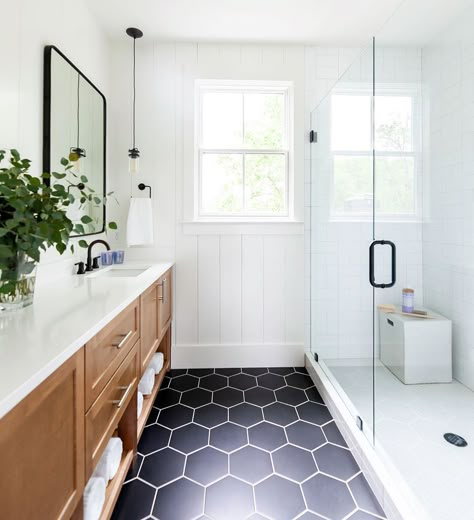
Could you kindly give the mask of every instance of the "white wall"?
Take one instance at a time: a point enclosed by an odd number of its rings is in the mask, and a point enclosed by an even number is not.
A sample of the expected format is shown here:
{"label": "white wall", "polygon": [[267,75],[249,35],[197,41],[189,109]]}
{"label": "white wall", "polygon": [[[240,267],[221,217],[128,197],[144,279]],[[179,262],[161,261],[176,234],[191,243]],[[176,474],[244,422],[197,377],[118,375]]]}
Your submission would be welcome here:
{"label": "white wall", "polygon": [[[125,41],[114,49],[111,101],[111,119],[118,122],[111,131],[113,188],[120,199],[120,208],[113,209],[120,224],[118,243],[124,244],[125,217],[130,194],[141,196],[135,186],[141,181],[153,187],[155,245],[151,248],[139,248],[128,251],[128,258],[176,259],[175,321],[173,367],[253,365],[299,365],[303,363],[304,263],[303,213],[304,115],[304,47],[280,46],[197,44],[151,44],[145,40],[137,42],[138,103],[137,110],[137,145],[142,153],[140,174],[132,179],[127,171],[127,150],[130,144],[130,41]],[[295,83],[295,135],[296,203],[300,224],[219,225],[195,224],[184,221],[190,205],[186,196],[193,175],[194,151],[194,79],[220,79],[289,80]]]}
{"label": "white wall", "polygon": [[423,226],[423,270],[426,305],[451,319],[453,324],[453,361],[454,377],[474,391],[474,156],[474,35],[472,28],[474,13],[472,8],[460,19],[423,50],[423,76],[425,107],[425,137],[426,163],[424,184],[425,204],[425,222]]}
{"label": "white wall", "polygon": [[[34,0],[16,0],[2,3],[2,16],[0,35],[0,149],[17,148],[23,156],[32,159],[32,173],[39,174],[42,168],[42,141],[43,87],[43,50],[45,45],[55,45],[89,77],[106,96],[109,92],[109,48],[108,41],[90,12],[84,0],[49,0],[45,3]],[[53,251],[48,251],[43,258],[39,279],[44,282],[51,275],[57,276],[59,272],[71,272],[71,260],[69,255],[59,256]]]}

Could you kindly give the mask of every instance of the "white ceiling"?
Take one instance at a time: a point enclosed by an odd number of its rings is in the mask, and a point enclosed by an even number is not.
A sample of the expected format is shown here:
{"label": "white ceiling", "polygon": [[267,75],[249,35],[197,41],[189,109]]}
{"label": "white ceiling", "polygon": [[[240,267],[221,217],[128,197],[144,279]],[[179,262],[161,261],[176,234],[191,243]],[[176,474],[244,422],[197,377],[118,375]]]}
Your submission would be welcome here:
{"label": "white ceiling", "polygon": [[86,0],[112,39],[126,39],[125,29],[133,25],[143,30],[146,38],[168,41],[271,42],[310,43],[324,45],[362,45],[381,29],[400,4],[403,8],[399,11],[403,16],[394,16],[390,25],[390,39],[409,44],[424,43],[454,14],[473,0],[373,0]]}

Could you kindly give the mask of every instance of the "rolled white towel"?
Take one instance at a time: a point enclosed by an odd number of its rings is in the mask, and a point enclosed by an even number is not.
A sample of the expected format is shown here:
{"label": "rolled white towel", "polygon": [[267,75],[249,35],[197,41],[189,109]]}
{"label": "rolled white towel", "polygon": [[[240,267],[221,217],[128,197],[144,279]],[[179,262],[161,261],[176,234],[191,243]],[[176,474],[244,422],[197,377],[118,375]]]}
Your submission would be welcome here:
{"label": "rolled white towel", "polygon": [[144,398],[142,393],[138,391],[137,396],[137,418],[139,418],[142,410],[143,404],[143,400]]}
{"label": "rolled white towel", "polygon": [[163,367],[164,359],[163,353],[159,352],[155,353],[157,354],[154,354],[148,366],[148,368],[152,368],[153,369],[155,374],[157,374],[161,371]]}
{"label": "rolled white towel", "polygon": [[91,477],[88,482],[85,488],[83,498],[83,520],[99,520],[105,500],[106,490],[106,483],[104,479],[100,477]]}
{"label": "rolled white towel", "polygon": [[147,368],[144,373],[139,383],[138,387],[138,391],[145,395],[151,395],[155,381],[155,371],[151,368]]}
{"label": "rolled white towel", "polygon": [[106,483],[110,480],[114,478],[118,470],[121,461],[123,450],[123,443],[120,437],[112,437],[109,441],[103,453],[93,474],[93,477],[100,477],[104,479]]}

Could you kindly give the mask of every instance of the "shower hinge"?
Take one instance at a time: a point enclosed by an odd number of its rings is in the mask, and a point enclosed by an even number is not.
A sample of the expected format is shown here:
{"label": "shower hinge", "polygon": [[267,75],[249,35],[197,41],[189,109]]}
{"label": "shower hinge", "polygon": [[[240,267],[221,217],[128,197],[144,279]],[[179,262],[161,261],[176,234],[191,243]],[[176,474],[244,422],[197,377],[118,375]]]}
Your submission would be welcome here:
{"label": "shower hinge", "polygon": [[319,358],[317,353],[315,351],[314,355],[314,359],[317,363],[319,360]]}
{"label": "shower hinge", "polygon": [[356,419],[356,423],[358,427],[362,432],[363,430],[363,421],[361,417],[359,416],[357,416]]}
{"label": "shower hinge", "polygon": [[310,141],[310,143],[317,142],[317,132],[313,130],[311,130],[309,135]]}

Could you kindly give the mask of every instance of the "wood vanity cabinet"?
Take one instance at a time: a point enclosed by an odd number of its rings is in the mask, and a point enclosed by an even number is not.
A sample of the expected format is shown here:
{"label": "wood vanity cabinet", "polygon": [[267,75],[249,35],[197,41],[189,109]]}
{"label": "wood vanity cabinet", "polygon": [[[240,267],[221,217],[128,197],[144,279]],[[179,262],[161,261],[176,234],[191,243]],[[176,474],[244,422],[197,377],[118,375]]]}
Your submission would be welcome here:
{"label": "wood vanity cabinet", "polygon": [[82,350],[68,360],[13,409],[0,422],[0,517],[6,519],[24,520],[39,519],[69,519],[82,497],[85,482],[84,459],[84,351]]}
{"label": "wood vanity cabinet", "polygon": [[[53,520],[82,519],[84,488],[112,436],[119,436],[123,442],[123,455],[117,474],[108,484],[101,520],[108,520],[112,513],[123,482],[129,469],[136,457],[137,444],[166,371],[170,368],[171,345],[172,281],[170,269],[113,319],[76,353],[0,420],[0,518],[20,520]],[[141,415],[137,419],[137,389],[139,380],[154,353],[158,351],[164,353],[164,367],[156,377],[152,394],[145,397]]]}

